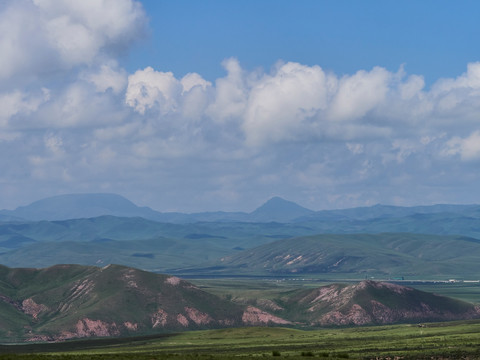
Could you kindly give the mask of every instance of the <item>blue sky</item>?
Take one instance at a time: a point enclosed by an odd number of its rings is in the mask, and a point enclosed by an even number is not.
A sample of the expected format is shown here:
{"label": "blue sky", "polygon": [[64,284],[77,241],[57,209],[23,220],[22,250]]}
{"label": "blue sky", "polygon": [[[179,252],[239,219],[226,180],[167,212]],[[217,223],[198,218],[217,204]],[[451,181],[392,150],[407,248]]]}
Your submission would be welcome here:
{"label": "blue sky", "polygon": [[408,206],[441,203],[480,203],[480,193],[476,186],[480,179],[480,51],[475,43],[480,34],[478,19],[480,4],[476,1],[287,1],[283,0],[201,1],[105,0],[101,1],[6,0],[0,6],[0,207],[10,209],[56,194],[108,192],[121,194],[138,204],[162,211],[251,210],[273,196],[280,196],[315,210],[373,205],[378,203]]}
{"label": "blue sky", "polygon": [[225,74],[219,65],[223,59],[234,56],[249,70],[261,67],[267,71],[279,60],[299,62],[306,65],[319,65],[338,74],[352,73],[379,65],[395,72],[403,63],[409,73],[423,75],[428,84],[442,77],[454,77],[464,72],[466,63],[476,59],[479,51],[471,42],[480,35],[478,23],[479,5],[477,1],[464,1],[458,2],[437,0],[427,1],[320,1],[314,0],[292,1],[279,0],[211,1],[159,1],[151,0],[142,2],[150,20],[149,37],[136,52],[132,52],[125,66],[131,71],[148,66],[174,72],[178,77],[193,71],[212,81]]}

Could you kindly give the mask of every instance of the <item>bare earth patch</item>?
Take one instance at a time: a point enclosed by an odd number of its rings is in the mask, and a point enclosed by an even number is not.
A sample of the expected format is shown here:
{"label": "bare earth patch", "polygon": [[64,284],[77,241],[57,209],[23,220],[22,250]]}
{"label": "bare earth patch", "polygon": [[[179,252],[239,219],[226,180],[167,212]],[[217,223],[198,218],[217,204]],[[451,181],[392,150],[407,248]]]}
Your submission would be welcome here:
{"label": "bare earth patch", "polygon": [[198,325],[207,324],[213,321],[213,320],[208,314],[200,312],[200,311],[194,308],[189,307],[185,307],[185,311],[190,319]]}
{"label": "bare earth patch", "polygon": [[189,325],[189,321],[188,320],[184,315],[180,314],[178,314],[177,317],[177,321],[182,325],[186,327]]}
{"label": "bare earth patch", "polygon": [[167,319],[168,315],[167,314],[164,310],[160,309],[155,313],[153,314],[151,319],[152,323],[152,328],[155,328],[160,326],[165,327],[165,326],[167,323]]}
{"label": "bare earth patch", "polygon": [[118,336],[120,333],[115,323],[109,323],[99,320],[93,320],[85,318],[78,321],[76,325],[76,337],[87,337],[96,336],[100,337],[109,336]]}
{"label": "bare earth patch", "polygon": [[242,315],[242,320],[245,324],[252,325],[265,325],[270,323],[277,324],[291,324],[291,322],[276,316],[272,315],[257,308],[249,305]]}
{"label": "bare earth patch", "polygon": [[48,307],[42,304],[38,304],[31,298],[27,298],[29,299],[25,299],[22,303],[22,308],[23,312],[27,314],[32,316],[36,321],[38,317],[38,316],[41,312],[49,310],[48,309]]}
{"label": "bare earth patch", "polygon": [[175,286],[180,284],[181,280],[180,278],[173,276],[168,278],[164,281],[167,283],[171,285],[174,285]]}

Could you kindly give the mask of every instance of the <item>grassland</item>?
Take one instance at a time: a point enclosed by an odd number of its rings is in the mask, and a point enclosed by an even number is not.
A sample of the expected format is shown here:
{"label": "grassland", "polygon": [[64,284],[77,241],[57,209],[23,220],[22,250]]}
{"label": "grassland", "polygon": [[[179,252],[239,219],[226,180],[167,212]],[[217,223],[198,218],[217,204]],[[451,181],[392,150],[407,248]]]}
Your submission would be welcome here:
{"label": "grassland", "polygon": [[384,326],[351,328],[334,328],[311,331],[305,331],[282,328],[244,328],[202,331],[196,331],[159,337],[129,338],[110,340],[77,341],[66,343],[0,347],[0,359],[59,359],[93,360],[102,359],[169,359],[200,358],[222,359],[241,358],[286,357],[290,359],[310,357],[337,359],[474,359],[480,358],[480,321],[472,321],[411,325]]}

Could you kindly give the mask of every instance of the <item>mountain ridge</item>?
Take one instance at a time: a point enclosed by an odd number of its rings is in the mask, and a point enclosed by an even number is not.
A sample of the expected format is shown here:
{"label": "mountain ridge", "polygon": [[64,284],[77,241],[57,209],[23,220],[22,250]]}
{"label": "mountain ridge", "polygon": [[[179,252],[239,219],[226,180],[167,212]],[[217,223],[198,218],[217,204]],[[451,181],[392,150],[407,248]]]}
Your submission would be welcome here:
{"label": "mountain ridge", "polygon": [[173,223],[216,222],[232,221],[241,222],[280,222],[284,223],[297,222],[353,220],[364,220],[396,218],[410,216],[417,214],[458,214],[480,218],[480,205],[461,205],[439,204],[435,205],[406,207],[378,204],[373,206],[341,209],[315,211],[301,206],[296,203],[277,196],[271,198],[251,212],[234,212],[216,211],[191,213],[171,212],[160,212],[147,207],[140,207],[124,197],[120,195],[109,193],[85,193],[83,194],[67,194],[54,196],[38,200],[28,205],[18,207],[14,210],[0,210],[0,221],[19,221],[23,220],[34,221],[46,220],[51,221],[56,221],[80,218],[89,218],[107,215],[123,217],[142,217],[150,220]]}

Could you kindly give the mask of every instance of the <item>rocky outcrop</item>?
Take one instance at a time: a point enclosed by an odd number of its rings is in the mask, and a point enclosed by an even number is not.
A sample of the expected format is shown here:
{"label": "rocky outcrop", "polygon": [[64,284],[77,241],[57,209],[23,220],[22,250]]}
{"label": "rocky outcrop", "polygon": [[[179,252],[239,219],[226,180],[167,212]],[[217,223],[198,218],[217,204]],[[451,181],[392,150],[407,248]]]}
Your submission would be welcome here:
{"label": "rocky outcrop", "polygon": [[167,323],[167,319],[168,315],[164,310],[160,309],[158,309],[158,311],[153,314],[152,314],[151,318],[152,326],[153,329],[161,327],[165,327]]}
{"label": "rocky outcrop", "polygon": [[116,336],[120,335],[120,330],[116,323],[109,323],[104,321],[98,320],[94,320],[87,318],[83,318],[77,322],[73,330],[71,331],[64,331],[57,335],[53,335],[52,338],[57,341],[70,339],[74,338],[95,337],[101,337]]}
{"label": "rocky outcrop", "polygon": [[33,317],[33,319],[37,320],[40,313],[48,310],[48,307],[42,304],[38,304],[31,298],[29,298],[22,301],[22,308],[23,312]]}
{"label": "rocky outcrop", "polygon": [[248,306],[244,312],[242,316],[242,322],[246,325],[256,325],[254,326],[273,324],[277,325],[281,324],[282,325],[287,325],[292,323],[289,321],[273,315],[252,306]]}

